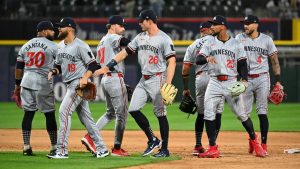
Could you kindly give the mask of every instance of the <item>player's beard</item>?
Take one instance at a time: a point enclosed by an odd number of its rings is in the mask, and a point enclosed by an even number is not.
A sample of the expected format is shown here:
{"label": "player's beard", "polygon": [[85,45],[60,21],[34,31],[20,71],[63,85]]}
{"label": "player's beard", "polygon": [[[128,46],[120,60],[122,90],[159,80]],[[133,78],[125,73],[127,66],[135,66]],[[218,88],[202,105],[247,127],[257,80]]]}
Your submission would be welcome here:
{"label": "player's beard", "polygon": [[253,34],[254,30],[245,30],[245,33],[249,36],[251,36]]}
{"label": "player's beard", "polygon": [[212,36],[218,36],[220,32],[214,32],[213,30]]}
{"label": "player's beard", "polygon": [[65,39],[67,37],[68,33],[67,31],[63,32],[60,32],[58,35],[58,39],[61,40]]}
{"label": "player's beard", "polygon": [[53,41],[54,40],[54,36],[50,35],[47,35],[46,38],[51,41]]}

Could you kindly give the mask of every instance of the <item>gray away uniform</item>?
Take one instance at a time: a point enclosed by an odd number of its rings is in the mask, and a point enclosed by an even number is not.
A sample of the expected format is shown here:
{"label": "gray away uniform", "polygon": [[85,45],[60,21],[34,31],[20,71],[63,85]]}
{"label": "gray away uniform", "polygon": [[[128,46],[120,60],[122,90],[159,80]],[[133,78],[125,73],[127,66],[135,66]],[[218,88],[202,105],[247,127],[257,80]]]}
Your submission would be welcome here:
{"label": "gray away uniform", "polygon": [[[127,109],[127,105],[128,101],[127,96],[127,92],[123,77],[124,71],[125,69],[123,61],[114,67],[115,69],[114,71],[104,75],[101,81],[101,85],[103,89],[106,99],[107,107],[107,111],[103,116],[99,118],[96,124],[97,128],[100,130],[107,124],[112,120],[116,119],[115,130],[115,137],[114,144],[122,144],[123,137],[128,114]],[[115,34],[106,34],[101,40],[97,48],[97,62],[103,67],[112,59],[113,59],[116,54],[121,51],[120,42],[122,36]]]}
{"label": "gray away uniform", "polygon": [[[211,66],[213,74],[210,79],[206,90],[204,102],[204,119],[212,121],[215,120],[215,114],[217,106],[222,100],[223,95],[235,114],[242,122],[247,121],[248,117],[243,108],[244,104],[239,96],[232,99],[229,88],[235,85],[236,81],[237,71],[237,61],[241,59],[246,59],[246,55],[241,44],[235,39],[231,37],[228,41],[222,42],[215,37],[205,43],[200,51],[200,54],[207,57],[212,55],[216,60],[217,64],[208,64]],[[224,75],[228,77],[228,80],[220,81],[220,75]]]}
{"label": "gray away uniform", "polygon": [[[213,36],[208,35],[194,41],[187,49],[184,58],[183,63],[188,64],[195,65],[195,69],[196,78],[195,81],[196,95],[197,111],[200,115],[204,113],[204,97],[205,93],[209,80],[210,77],[208,71],[209,73],[209,66],[208,64],[202,65],[196,65],[195,64],[196,60],[196,58],[198,55],[204,43],[209,40],[213,39]],[[224,108],[224,99],[222,100],[218,106],[216,114],[217,113],[222,113]]]}
{"label": "gray away uniform", "polygon": [[277,53],[277,50],[273,41],[271,37],[262,33],[260,33],[258,37],[254,39],[249,38],[245,33],[241,33],[236,36],[236,38],[240,43],[244,45],[244,49],[246,53],[247,57],[249,74],[248,79],[249,85],[245,93],[241,95],[245,103],[246,112],[249,116],[252,111],[252,106],[254,99],[254,95],[256,100],[256,112],[259,114],[267,114],[268,108],[267,109],[268,102],[268,98],[270,90],[270,81],[269,70],[268,57],[269,57]]}
{"label": "gray away uniform", "polygon": [[129,108],[129,112],[136,111],[140,110],[146,103],[149,97],[151,98],[153,105],[153,111],[157,117],[165,116],[167,114],[166,110],[166,106],[164,105],[160,91],[161,86],[164,84],[165,80],[166,66],[167,62],[167,58],[173,55],[177,55],[173,47],[173,43],[169,36],[160,30],[155,36],[149,36],[147,32],[143,32],[139,34],[128,44],[128,48],[134,52],[138,53],[138,59],[141,69],[143,75],[136,87],[133,93],[132,99]]}
{"label": "gray away uniform", "polygon": [[93,140],[95,144],[97,152],[102,152],[107,150],[102,138],[99,134],[92,116],[89,106],[88,101],[84,100],[76,94],[75,89],[79,84],[79,80],[84,74],[87,70],[87,65],[95,60],[95,59],[90,48],[86,43],[76,37],[71,44],[65,45],[63,40],[58,45],[58,53],[54,64],[60,65],[62,70],[62,79],[67,85],[67,91],[59,109],[59,119],[60,125],[58,133],[57,148],[57,153],[68,154],[68,139],[70,131],[71,125],[71,117],[72,113],[75,109],[81,122],[86,128],[88,132]]}
{"label": "gray away uniform", "polygon": [[18,54],[17,61],[25,63],[24,73],[21,84],[22,88],[21,93],[21,98],[23,107],[25,111],[35,111],[39,110],[44,113],[51,112],[55,111],[54,99],[53,84],[53,80],[49,81],[47,79],[49,70],[53,68],[54,61],[57,50],[57,45],[53,42],[44,37],[38,37],[32,39],[22,46]]}

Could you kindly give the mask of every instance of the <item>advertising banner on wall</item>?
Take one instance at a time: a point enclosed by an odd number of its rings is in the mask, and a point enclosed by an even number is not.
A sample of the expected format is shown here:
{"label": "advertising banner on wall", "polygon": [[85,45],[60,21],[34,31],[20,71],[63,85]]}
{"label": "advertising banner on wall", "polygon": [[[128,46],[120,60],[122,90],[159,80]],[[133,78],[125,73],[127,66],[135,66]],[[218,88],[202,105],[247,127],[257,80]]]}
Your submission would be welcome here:
{"label": "advertising banner on wall", "polygon": [[[162,18],[158,20],[159,28],[167,33],[174,40],[193,40],[199,37],[199,27],[200,23],[213,19],[211,18]],[[36,20],[6,20],[2,21],[1,20],[0,37],[1,40],[19,40],[30,39],[36,36],[36,24],[40,21]],[[98,40],[105,35],[107,30],[106,28],[107,18],[96,19],[84,18],[79,19],[75,19],[78,25],[78,30],[77,34],[79,38],[86,40]],[[271,36],[275,40],[280,39],[280,20],[276,18],[261,18],[260,23],[259,30]],[[141,30],[137,19],[125,19],[126,24],[127,23],[125,36],[130,39],[137,35]],[[229,27],[229,34],[234,35],[238,33],[243,31],[243,24],[239,22],[244,18],[227,18]],[[55,23],[60,21],[56,21],[52,21]]]}
{"label": "advertising banner on wall", "polygon": [[[158,24],[159,28],[164,31],[174,40],[194,40],[199,38],[199,27],[200,23],[213,19],[211,18],[163,18],[158,20]],[[94,40],[98,40],[105,35],[107,31],[106,27],[107,19],[75,19],[78,24],[78,36],[83,39]],[[280,20],[278,19],[270,18],[266,19],[262,18],[260,21],[259,29],[260,31],[269,35],[275,40],[280,39]],[[138,20],[134,19],[125,19],[126,24],[127,23],[125,35],[127,38],[131,39],[137,35],[141,30],[138,24]],[[240,21],[244,18],[228,18],[228,31],[231,36],[234,36],[239,33],[243,31],[243,25]]]}

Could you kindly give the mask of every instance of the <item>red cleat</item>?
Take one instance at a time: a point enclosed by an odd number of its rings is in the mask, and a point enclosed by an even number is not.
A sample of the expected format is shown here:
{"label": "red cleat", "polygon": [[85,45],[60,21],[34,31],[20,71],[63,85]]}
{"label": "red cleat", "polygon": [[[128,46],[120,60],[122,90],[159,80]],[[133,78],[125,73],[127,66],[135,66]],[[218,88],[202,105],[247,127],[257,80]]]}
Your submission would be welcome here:
{"label": "red cleat", "polygon": [[267,144],[263,144],[263,142],[261,145],[264,151],[266,156],[268,156],[269,155],[267,151]]}
{"label": "red cleat", "polygon": [[112,150],[111,156],[130,156],[130,154],[128,154],[128,152],[123,149],[120,149],[118,150],[114,148]]}
{"label": "red cleat", "polygon": [[217,145],[215,146],[209,146],[209,149],[204,152],[205,153],[201,153],[197,156],[200,158],[219,158],[220,156],[220,150],[219,152],[218,147]]}
{"label": "red cleat", "polygon": [[251,154],[254,152],[254,147],[252,146],[251,139],[249,137],[249,142],[248,153]]}
{"label": "red cleat", "polygon": [[81,140],[82,144],[83,144],[85,145],[87,150],[91,152],[92,154],[96,154],[96,148],[89,134],[86,134]]}
{"label": "red cleat", "polygon": [[204,153],[205,151],[205,149],[201,146],[195,146],[192,154],[195,156],[197,156],[201,153]]}
{"label": "red cleat", "polygon": [[257,157],[265,157],[265,152],[260,144],[259,144],[258,140],[258,136],[256,135],[254,140],[252,140],[250,139],[251,144],[254,149],[255,152]]}

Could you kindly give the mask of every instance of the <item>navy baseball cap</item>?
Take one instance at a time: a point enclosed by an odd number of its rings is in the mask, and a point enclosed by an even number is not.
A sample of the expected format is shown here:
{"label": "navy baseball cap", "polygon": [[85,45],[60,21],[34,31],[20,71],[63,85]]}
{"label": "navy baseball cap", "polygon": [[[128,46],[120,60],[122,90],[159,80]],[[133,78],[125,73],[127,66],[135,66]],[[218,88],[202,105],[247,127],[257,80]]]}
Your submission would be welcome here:
{"label": "navy baseball cap", "polygon": [[125,22],[124,18],[122,16],[118,15],[112,15],[114,16],[110,16],[108,20],[108,24],[112,25],[115,24],[122,25],[120,26],[125,26],[126,25]]}
{"label": "navy baseball cap", "polygon": [[151,10],[144,10],[140,12],[139,16],[139,20],[140,22],[147,19],[151,19],[153,22],[157,22],[157,17],[153,11]]}
{"label": "navy baseball cap", "polygon": [[244,20],[240,21],[242,23],[259,23],[259,20],[257,16],[251,15],[249,15],[245,17]]}
{"label": "navy baseball cap", "polygon": [[213,19],[212,21],[207,21],[213,24],[220,25],[225,25],[227,28],[227,21],[225,17],[220,15],[216,15]]}
{"label": "navy baseball cap", "polygon": [[211,28],[211,25],[213,25],[209,22],[204,22],[202,23],[201,23],[199,28],[201,29],[206,28]]}
{"label": "navy baseball cap", "polygon": [[57,26],[61,28],[67,27],[71,27],[75,29],[76,29],[76,24],[74,20],[70,17],[68,17],[61,19],[62,20],[58,23],[56,23]]}
{"label": "navy baseball cap", "polygon": [[49,21],[42,21],[38,23],[37,26],[37,32],[39,32],[43,30],[48,30],[46,29],[53,30],[54,29],[53,24]]}

